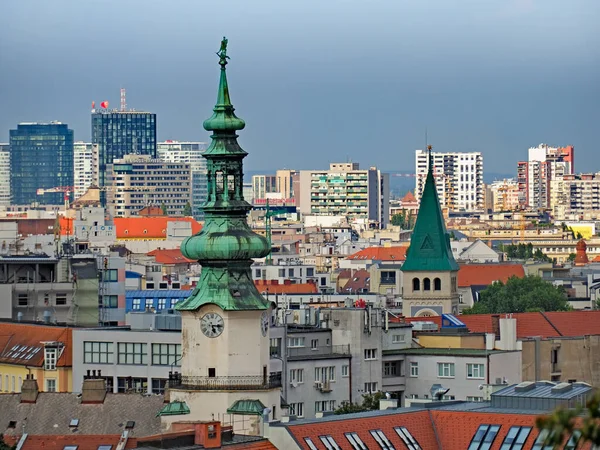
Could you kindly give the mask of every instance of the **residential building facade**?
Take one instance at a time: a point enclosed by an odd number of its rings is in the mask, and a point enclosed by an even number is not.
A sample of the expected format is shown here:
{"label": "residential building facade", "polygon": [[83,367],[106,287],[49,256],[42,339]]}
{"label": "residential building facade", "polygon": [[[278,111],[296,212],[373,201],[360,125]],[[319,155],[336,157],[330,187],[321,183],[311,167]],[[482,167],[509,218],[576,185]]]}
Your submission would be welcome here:
{"label": "residential building facade", "polygon": [[73,163],[74,157],[73,142],[73,130],[69,129],[67,125],[59,122],[49,123],[20,123],[15,130],[10,130],[10,176],[12,204],[19,205],[28,205],[34,203],[54,205],[60,205],[64,203],[64,192],[47,193],[38,196],[38,189],[48,189],[73,186]]}
{"label": "residential building facade", "polygon": [[164,215],[182,215],[185,205],[192,202],[191,176],[190,163],[173,163],[151,158],[147,155],[127,155],[122,159],[117,160],[107,166],[106,183],[109,188],[107,194],[107,202],[115,217],[130,217],[148,205],[162,206]]}
{"label": "residential building facade", "polygon": [[386,228],[389,222],[389,176],[375,167],[371,167],[367,170],[361,170],[358,163],[331,163],[329,170],[317,171],[300,171],[300,212],[304,215],[323,215],[346,216],[351,224],[362,224],[368,228]]}
{"label": "residential building facade", "polygon": [[192,197],[191,205],[193,217],[198,220],[202,218],[203,214],[200,207],[206,201],[207,195],[207,171],[206,160],[202,155],[206,149],[207,144],[202,142],[183,142],[169,140],[157,143],[157,148],[158,158],[166,162],[190,164]]}
{"label": "residential building facade", "polygon": [[267,194],[279,192],[277,190],[277,177],[273,175],[253,175],[252,178],[252,201],[267,198]]}
{"label": "residential building facade", "polygon": [[558,177],[552,180],[550,184],[550,206],[555,220],[584,219],[600,217],[599,213],[600,207],[600,173],[595,174],[582,174],[578,175],[570,174]]}
{"label": "residential building facade", "polygon": [[291,199],[295,197],[294,188],[294,177],[298,175],[299,172],[295,170],[286,169],[276,170],[276,191],[281,195],[282,199],[286,200]]}
{"label": "residential building facade", "polygon": [[[442,207],[454,211],[483,211],[485,198],[483,175],[483,156],[481,152],[432,152],[434,174],[436,187],[440,201]],[[428,170],[428,152],[423,150],[416,150],[415,154],[416,166],[415,175],[416,173],[415,198],[420,202]]]}
{"label": "residential building facade", "polygon": [[523,192],[519,190],[519,185],[516,179],[505,179],[503,180],[495,181],[488,186],[491,194],[491,208],[493,212],[497,212],[514,211],[520,208],[520,206],[524,204],[524,196]]}
{"label": "residential building facade", "polygon": [[94,176],[93,155],[93,144],[82,142],[75,142],[74,145],[74,199],[81,197],[88,189],[92,184]]}
{"label": "residential building facade", "polygon": [[550,208],[551,191],[550,189],[552,180],[557,179],[565,175],[570,175],[574,174],[574,146],[568,146],[563,148],[551,147],[545,144],[541,144],[537,147],[530,148],[528,152],[528,160],[518,162],[517,171],[517,180],[521,197],[524,202],[523,206],[534,209],[546,209]]}
{"label": "residential building facade", "polygon": [[10,162],[10,151],[9,144],[5,143],[0,143],[0,206],[9,206],[11,203],[11,189],[10,182],[11,184],[10,169],[11,171]]}
{"label": "residential building facade", "polygon": [[108,165],[113,163],[114,159],[120,159],[129,154],[148,155],[152,158],[157,158],[156,121],[156,114],[139,111],[122,111],[102,109],[93,109],[91,116],[91,126],[92,144],[98,144],[98,181],[100,186],[104,186],[106,182],[105,176]]}

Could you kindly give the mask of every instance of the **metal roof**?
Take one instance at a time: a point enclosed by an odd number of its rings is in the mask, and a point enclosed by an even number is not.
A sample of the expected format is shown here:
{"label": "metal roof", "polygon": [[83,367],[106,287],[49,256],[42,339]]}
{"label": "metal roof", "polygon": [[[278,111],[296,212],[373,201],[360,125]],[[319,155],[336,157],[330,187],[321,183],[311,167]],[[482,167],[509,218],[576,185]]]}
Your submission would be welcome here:
{"label": "metal roof", "polygon": [[533,398],[571,399],[591,392],[592,388],[589,384],[581,382],[571,383],[555,383],[548,381],[539,381],[537,382],[525,382],[508,386],[492,394],[492,397],[510,397]]}
{"label": "metal roof", "polygon": [[126,291],[126,298],[186,298],[191,295],[192,291],[188,290],[133,290],[131,291]]}

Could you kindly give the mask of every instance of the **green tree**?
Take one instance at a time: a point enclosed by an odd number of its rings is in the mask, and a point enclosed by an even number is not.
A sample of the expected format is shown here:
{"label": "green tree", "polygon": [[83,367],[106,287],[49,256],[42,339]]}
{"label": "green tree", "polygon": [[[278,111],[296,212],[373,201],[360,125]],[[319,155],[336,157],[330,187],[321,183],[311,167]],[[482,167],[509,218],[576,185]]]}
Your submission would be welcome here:
{"label": "green tree", "polygon": [[363,399],[362,404],[356,403],[347,402],[343,402],[334,412],[335,415],[347,414],[379,409],[379,402],[385,395],[381,392],[377,392],[372,394],[363,394]]}
{"label": "green tree", "polygon": [[574,253],[570,253],[568,256],[568,261],[573,262],[575,260],[576,256],[576,254]]}
{"label": "green tree", "polygon": [[4,440],[4,437],[1,433],[0,435],[0,450],[14,450],[16,449],[16,445],[11,446],[7,444]]}
{"label": "green tree", "polygon": [[402,229],[405,222],[405,217],[404,213],[400,212],[402,213],[395,214],[392,216],[391,221],[392,225],[396,226],[400,226]]}
{"label": "green tree", "polygon": [[543,445],[554,448],[562,448],[563,443],[575,433],[580,436],[573,448],[582,448],[584,443],[590,443],[596,446],[600,445],[600,393],[596,393],[584,406],[581,405],[572,409],[558,408],[549,416],[538,417],[536,421],[536,425],[540,431],[546,430],[548,436]]}
{"label": "green tree", "polygon": [[538,249],[534,252],[533,257],[533,259],[537,261],[546,262],[551,262],[551,259],[539,249]]}
{"label": "green tree", "polygon": [[496,282],[489,286],[480,293],[480,301],[475,303],[473,307],[464,310],[462,314],[493,314],[514,313],[538,311],[565,311],[571,309],[563,287],[554,285],[536,276],[529,275],[524,278],[512,277],[506,283]]}
{"label": "green tree", "polygon": [[184,207],[183,211],[183,215],[187,217],[192,216],[192,210],[190,202],[187,202]]}
{"label": "green tree", "polygon": [[163,203],[161,206],[161,209],[164,215],[167,215],[167,208],[166,204]]}

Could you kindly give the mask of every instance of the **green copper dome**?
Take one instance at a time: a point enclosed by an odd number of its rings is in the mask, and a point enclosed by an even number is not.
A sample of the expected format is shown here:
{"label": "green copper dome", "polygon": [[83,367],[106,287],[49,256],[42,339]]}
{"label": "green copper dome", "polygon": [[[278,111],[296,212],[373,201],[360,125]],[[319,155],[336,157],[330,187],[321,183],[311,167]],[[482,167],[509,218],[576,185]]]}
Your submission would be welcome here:
{"label": "green copper dome", "polygon": [[254,258],[262,258],[269,254],[270,246],[265,238],[255,233],[248,227],[246,215],[253,207],[243,199],[243,158],[248,154],[238,145],[236,131],[244,128],[245,124],[243,120],[236,117],[230,98],[226,75],[227,53],[227,41],[224,37],[218,54],[221,71],[217,102],[212,117],[204,121],[204,129],[213,132],[211,145],[203,155],[207,161],[207,199],[202,208],[205,214],[205,222],[202,229],[199,233],[184,240],[181,246],[182,253],[186,258],[198,261],[203,268],[198,285],[189,298],[177,304],[177,310],[196,310],[206,304],[216,304],[224,310],[268,309],[271,304],[258,293],[251,276],[250,268]]}
{"label": "green copper dome", "polygon": [[406,255],[406,260],[402,266],[401,271],[458,271],[459,267],[453,256],[450,244],[450,237],[446,230],[444,218],[441,210],[433,173],[433,166],[431,152],[429,147],[429,167],[425,185],[422,192],[417,220],[411,238],[411,242]]}

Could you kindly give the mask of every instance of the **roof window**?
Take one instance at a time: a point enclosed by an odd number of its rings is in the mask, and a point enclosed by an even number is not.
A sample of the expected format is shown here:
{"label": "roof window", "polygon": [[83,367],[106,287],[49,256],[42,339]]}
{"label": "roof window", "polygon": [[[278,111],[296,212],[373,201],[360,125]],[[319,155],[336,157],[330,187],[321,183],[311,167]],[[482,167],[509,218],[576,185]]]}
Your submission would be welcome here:
{"label": "roof window", "polygon": [[489,450],[491,447],[500,428],[500,425],[489,425],[485,424],[479,426],[467,450]]}
{"label": "roof window", "polygon": [[500,450],[522,450],[525,443],[532,429],[531,427],[512,426],[509,430],[501,446]]}
{"label": "roof window", "polygon": [[323,444],[327,450],[341,450],[337,443],[332,436],[328,435],[324,436],[319,436],[320,439]]}
{"label": "roof window", "polygon": [[357,433],[353,432],[351,433],[345,433],[345,436],[352,446],[354,450],[368,450],[368,448],[363,442],[360,438]]}
{"label": "roof window", "polygon": [[375,440],[379,445],[382,450],[395,450],[395,449],[392,444],[382,430],[370,430],[370,433]]}
{"label": "roof window", "polygon": [[399,436],[402,440],[409,450],[422,450],[422,448],[411,434],[406,427],[395,427],[394,429]]}
{"label": "roof window", "polygon": [[308,446],[310,450],[318,450],[314,443],[313,442],[309,437],[305,437],[304,440]]}

